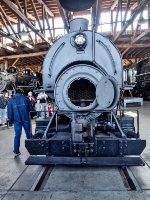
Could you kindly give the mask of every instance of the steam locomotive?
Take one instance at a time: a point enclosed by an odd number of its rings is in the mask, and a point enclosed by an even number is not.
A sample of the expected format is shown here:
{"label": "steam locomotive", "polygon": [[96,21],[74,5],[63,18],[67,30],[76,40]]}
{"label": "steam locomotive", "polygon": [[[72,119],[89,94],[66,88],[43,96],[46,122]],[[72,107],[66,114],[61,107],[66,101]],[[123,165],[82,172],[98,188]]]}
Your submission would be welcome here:
{"label": "steam locomotive", "polygon": [[136,64],[137,72],[136,79],[136,83],[134,88],[134,92],[133,90],[135,96],[143,97],[146,100],[150,100],[150,60],[148,57],[148,59],[141,61],[140,62]]}
{"label": "steam locomotive", "polygon": [[26,69],[22,71],[18,71],[15,67],[12,67],[8,68],[7,72],[1,72],[0,75],[0,92],[5,91],[7,91],[12,94],[13,93],[15,93],[15,89],[18,87],[23,89],[25,91],[29,91],[31,90],[40,88],[42,84],[42,77],[41,73],[37,72],[33,72],[29,69]]}
{"label": "steam locomotive", "polygon": [[88,30],[88,20],[81,18],[75,18],[70,23],[70,32],[57,40],[49,50],[45,58],[43,66],[43,88],[49,97],[54,100],[55,108],[53,114],[42,119],[37,117],[35,133],[32,134],[32,138],[25,141],[25,145],[30,155],[25,164],[62,164],[85,165],[110,166],[135,165],[145,165],[140,156],[146,145],[146,141],[139,138],[139,132],[136,133],[134,125],[134,118],[125,115],[124,111],[117,111],[116,109],[120,94],[120,90],[123,85],[122,71],[123,72],[120,55],[117,49],[109,39],[98,33],[93,30]]}

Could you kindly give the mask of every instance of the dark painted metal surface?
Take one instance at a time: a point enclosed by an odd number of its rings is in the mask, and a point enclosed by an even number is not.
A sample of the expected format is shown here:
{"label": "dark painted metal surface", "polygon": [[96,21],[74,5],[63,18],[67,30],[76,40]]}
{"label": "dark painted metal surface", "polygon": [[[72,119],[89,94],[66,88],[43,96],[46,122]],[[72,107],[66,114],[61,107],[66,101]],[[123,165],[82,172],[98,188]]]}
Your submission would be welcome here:
{"label": "dark painted metal surface", "polygon": [[79,0],[74,1],[66,0],[59,0],[62,7],[67,10],[70,11],[75,11],[73,12],[77,11],[81,11],[89,8],[97,1],[95,0],[81,0],[83,1]]}
{"label": "dark painted metal surface", "polygon": [[[114,110],[117,107],[120,96],[120,90],[123,86],[122,69],[122,64],[120,54],[112,42],[102,35],[94,31],[88,30],[88,21],[82,18],[74,19],[70,22],[70,32],[57,40],[50,48],[45,58],[43,65],[43,87],[46,92],[49,88],[52,94],[48,93],[49,97],[53,96],[57,108],[48,119],[42,119],[38,121],[35,133],[32,139],[26,140],[25,145],[28,151],[32,155],[41,155],[58,157],[62,164],[66,162],[67,157],[72,157],[67,162],[71,164],[77,159],[82,165],[82,160],[90,159],[90,164],[105,165],[134,165],[141,165],[140,159],[134,158],[133,164],[130,158],[120,158],[120,156],[129,155],[140,155],[146,146],[146,140],[139,140],[139,134],[135,133],[134,121],[133,117],[124,116],[123,110],[119,116]],[[69,1],[59,0],[64,8],[73,9],[90,7],[96,0],[76,1]],[[103,161],[105,156],[110,156],[110,159],[106,159],[106,163]],[[101,155],[102,159],[98,163],[97,160]],[[55,164],[55,160],[51,159],[51,163]],[[65,116],[67,119],[65,123]]]}
{"label": "dark painted metal surface", "polygon": [[128,139],[126,140],[122,139],[102,138],[97,138],[95,142],[96,143],[91,144],[91,145],[87,143],[72,143],[69,137],[61,135],[63,137],[62,138],[55,136],[51,139],[37,139],[31,140],[33,139],[27,140],[25,141],[25,145],[27,149],[31,155],[48,155],[63,156],[67,156],[72,155],[77,156],[79,152],[78,151],[82,148],[83,152],[87,146],[89,149],[94,151],[90,152],[89,151],[89,155],[94,156],[109,156],[130,155],[140,155],[146,145],[146,141],[144,140],[138,140],[134,139],[132,140]]}
{"label": "dark painted metal surface", "polygon": [[73,157],[62,157],[44,156],[30,156],[27,160],[25,164],[30,165],[52,165],[50,164],[59,165],[74,165],[93,166],[140,166],[138,165],[142,166],[145,164],[141,158],[139,157],[94,157],[81,158]]}

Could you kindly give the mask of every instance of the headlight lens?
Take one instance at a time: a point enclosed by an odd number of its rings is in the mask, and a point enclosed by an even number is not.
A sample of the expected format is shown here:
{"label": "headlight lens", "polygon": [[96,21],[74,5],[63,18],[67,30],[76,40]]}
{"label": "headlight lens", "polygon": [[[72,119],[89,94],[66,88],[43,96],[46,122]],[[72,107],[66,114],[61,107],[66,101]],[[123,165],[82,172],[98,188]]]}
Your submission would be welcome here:
{"label": "headlight lens", "polygon": [[77,45],[84,45],[86,43],[86,39],[84,35],[83,34],[80,34],[76,35],[74,40],[76,44]]}

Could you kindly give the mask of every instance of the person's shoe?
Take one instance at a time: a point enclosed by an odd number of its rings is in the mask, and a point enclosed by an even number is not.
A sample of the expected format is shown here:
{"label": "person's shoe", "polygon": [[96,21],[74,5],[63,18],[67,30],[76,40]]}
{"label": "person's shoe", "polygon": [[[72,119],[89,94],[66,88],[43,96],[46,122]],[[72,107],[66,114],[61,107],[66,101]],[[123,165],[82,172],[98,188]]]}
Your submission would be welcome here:
{"label": "person's shoe", "polygon": [[18,153],[14,153],[14,158],[18,157],[21,153],[20,152]]}

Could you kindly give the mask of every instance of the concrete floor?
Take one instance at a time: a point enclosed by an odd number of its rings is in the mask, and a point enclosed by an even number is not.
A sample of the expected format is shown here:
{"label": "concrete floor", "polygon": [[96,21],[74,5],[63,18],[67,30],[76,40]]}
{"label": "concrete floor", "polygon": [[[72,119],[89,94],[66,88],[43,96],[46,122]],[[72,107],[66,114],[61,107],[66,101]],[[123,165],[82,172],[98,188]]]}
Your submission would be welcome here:
{"label": "concrete floor", "polygon": [[[116,168],[84,168],[63,167],[59,166],[52,169],[51,175],[43,190],[39,192],[32,191],[32,187],[35,181],[41,170],[42,166],[25,166],[24,163],[28,156],[28,152],[26,150],[24,146],[24,139],[25,137],[23,132],[21,143],[21,156],[15,160],[13,157],[13,138],[14,136],[13,129],[8,129],[2,130],[0,127],[0,200],[29,200],[27,199],[34,200],[76,200],[78,199],[83,200],[128,200],[150,200],[150,136],[149,132],[150,120],[150,102],[144,102],[144,106],[138,108],[140,112],[140,128],[141,138],[146,139],[147,141],[147,146],[142,155],[147,163],[144,167],[130,167],[130,169],[136,179],[138,186],[136,191],[129,191],[125,188]],[[135,113],[129,112],[130,115],[134,115]]]}

